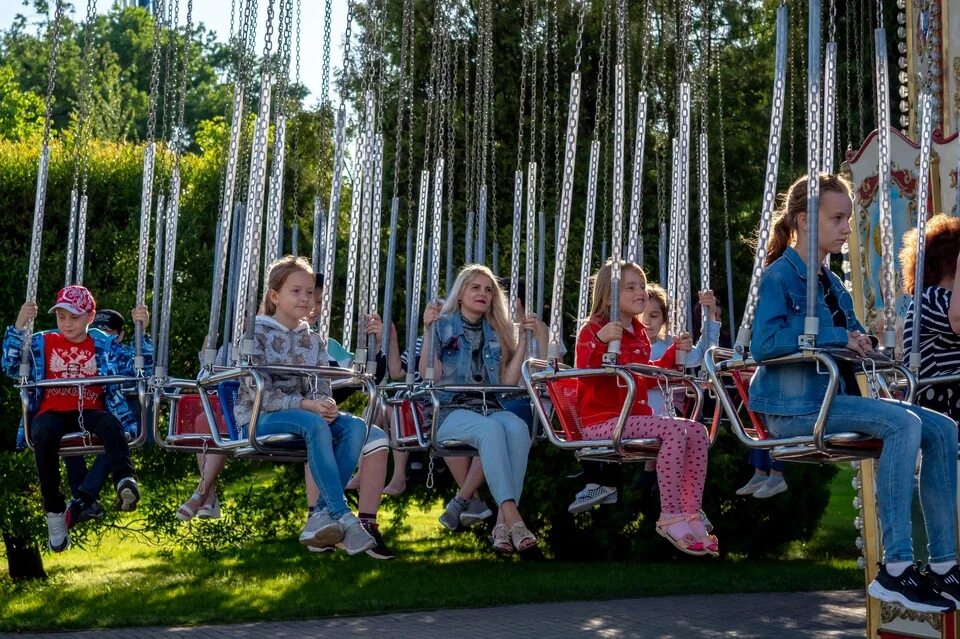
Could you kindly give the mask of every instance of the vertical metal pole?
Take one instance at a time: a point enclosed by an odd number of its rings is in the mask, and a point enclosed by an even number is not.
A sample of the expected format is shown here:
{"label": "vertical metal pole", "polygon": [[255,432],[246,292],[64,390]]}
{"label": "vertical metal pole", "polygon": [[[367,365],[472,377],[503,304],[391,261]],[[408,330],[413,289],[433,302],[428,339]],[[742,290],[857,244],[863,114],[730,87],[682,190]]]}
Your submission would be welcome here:
{"label": "vertical metal pole", "polygon": [[931,163],[932,130],[933,126],[932,101],[930,94],[922,93],[920,100],[920,161],[917,197],[917,254],[914,277],[912,340],[909,365],[914,374],[918,376],[921,362],[920,344],[921,312],[924,283],[923,279],[925,255],[925,228],[928,211]]}
{"label": "vertical metal pole", "polygon": [[513,207],[511,238],[511,249],[509,303],[509,310],[511,321],[518,322],[517,309],[518,285],[520,274],[520,260],[521,234],[523,226],[523,213],[522,209],[523,189],[523,171],[518,168],[515,172]]}
{"label": "vertical metal pole", "polygon": [[[406,383],[411,386],[414,382],[416,372],[415,361],[417,332],[420,320],[420,299],[423,285],[424,255],[426,240],[426,228],[430,178],[430,172],[424,169],[421,173],[420,193],[419,193],[416,237],[414,243],[415,260],[413,271],[413,283],[410,303],[411,309],[408,318],[407,346],[408,360]],[[428,356],[425,352],[421,356]]]}
{"label": "vertical metal pole", "polygon": [[[138,262],[135,306],[145,305],[150,222],[151,212],[150,208],[153,202],[153,186],[156,145],[151,141],[144,150],[142,187],[141,195],[140,229],[138,245]],[[135,333],[134,338],[135,352],[134,367],[137,372],[143,371],[144,361],[142,353],[143,327],[142,323],[135,321],[134,326]]]}
{"label": "vertical metal pole", "polygon": [[324,254],[324,247],[325,239],[324,235],[325,217],[321,200],[319,196],[314,198],[313,231],[313,237],[311,255],[311,263],[316,273],[320,272],[322,255]]}
{"label": "vertical metal pole", "polygon": [[276,117],[274,137],[273,160],[268,188],[268,202],[265,245],[264,250],[264,273],[266,273],[270,264],[282,255],[282,240],[283,214],[282,207],[284,186],[283,182],[285,162],[285,145],[286,117],[281,114]]}
{"label": "vertical metal pole", "polygon": [[[397,246],[399,201],[399,197],[393,197],[391,203],[391,209],[389,227],[389,237],[383,295],[383,332],[381,338],[382,350],[389,356],[390,344],[395,275],[397,258]],[[410,288],[404,288],[406,293]]]}
{"label": "vertical metal pole", "polygon": [[67,252],[65,269],[64,286],[72,285],[74,282],[75,248],[76,240],[76,224],[78,212],[79,201],[77,188],[72,188],[70,197],[69,222],[67,245]]}
{"label": "vertical metal pole", "polygon": [[[87,221],[88,199],[87,195],[83,194],[80,198],[78,217],[77,236],[76,259],[76,272],[75,279],[77,284],[82,285],[84,280]],[[149,241],[149,229],[147,229],[148,239]]]}
{"label": "vertical metal pole", "polygon": [[[224,309],[223,332],[221,343],[226,346],[234,343],[233,326],[232,319],[235,311],[237,282],[239,277],[240,260],[242,249],[242,239],[240,231],[245,227],[246,208],[243,203],[236,203],[233,215],[231,246],[229,254],[229,273],[227,282],[226,297]],[[232,353],[227,353],[227,361],[232,360]],[[159,288],[158,283],[155,287],[155,297]]]}
{"label": "vertical metal pole", "polygon": [[371,246],[372,221],[374,156],[376,143],[374,131],[375,105],[374,92],[368,91],[365,97],[366,105],[365,109],[366,125],[363,146],[362,196],[359,228],[360,234],[358,265],[359,267],[357,327],[357,347],[354,361],[355,365],[362,365],[366,362],[367,352],[366,327],[370,311],[369,304],[370,300]]}
{"label": "vertical metal pole", "polygon": [[167,205],[167,216],[165,234],[166,247],[164,261],[164,271],[163,298],[161,304],[161,311],[159,333],[155,365],[156,377],[161,378],[166,378],[169,361],[169,343],[173,293],[173,281],[180,202],[181,179],[178,167],[174,167],[171,177],[170,193]]}
{"label": "vertical metal pole", "polygon": [[567,126],[565,140],[565,148],[559,216],[559,230],[556,243],[557,247],[552,294],[550,326],[550,337],[547,352],[548,359],[557,360],[560,356],[564,283],[567,255],[570,213],[572,204],[577,136],[579,120],[581,85],[581,77],[579,72],[573,72],[571,76]]}
{"label": "vertical metal pole", "polygon": [[446,253],[444,287],[445,293],[451,290],[453,283],[453,262],[454,248],[453,244],[454,232],[453,216],[448,216],[447,221],[447,241],[445,249]]}
{"label": "vertical metal pole", "polygon": [[893,229],[891,205],[891,162],[890,139],[890,100],[885,29],[879,28],[874,31],[875,41],[876,92],[878,125],[878,146],[879,156],[878,169],[879,221],[881,241],[882,246],[880,276],[884,301],[884,323],[883,346],[886,350],[894,348],[896,343],[896,308],[895,265]]}
{"label": "vertical metal pole", "polygon": [[659,256],[658,262],[659,276],[659,280],[663,286],[669,286],[668,266],[669,252],[669,230],[667,222],[661,221],[659,224],[659,236],[658,240]]}
{"label": "vertical metal pole", "polygon": [[487,185],[484,184],[480,186],[477,225],[477,240],[475,248],[475,253],[474,262],[478,264],[486,264],[486,254],[487,222],[487,207],[488,203],[487,196]]}
{"label": "vertical metal pole", "polygon": [[[381,208],[382,202],[383,137],[381,133],[375,136],[373,171],[373,196],[371,218],[370,275],[368,313],[375,313],[379,306],[380,266],[382,214]],[[377,355],[376,340],[375,335],[369,335],[367,341],[367,370],[375,373]]]}
{"label": "vertical metal pole", "polygon": [[[442,240],[442,221],[444,158],[440,157],[436,160],[434,179],[434,192],[431,252],[431,272],[428,284],[428,298],[432,303],[438,299],[439,287],[440,253],[440,248]],[[431,346],[430,357],[426,371],[426,381],[434,381],[434,362],[439,348],[435,340],[431,340]]]}
{"label": "vertical metal pole", "polygon": [[327,220],[327,229],[325,233],[325,250],[323,271],[324,275],[324,286],[318,330],[319,335],[325,342],[329,336],[332,300],[333,280],[335,266],[337,235],[342,188],[343,161],[345,140],[346,114],[345,107],[341,104],[337,113],[334,154],[333,172]]}
{"label": "vertical metal pole", "polygon": [[536,305],[533,311],[540,319],[543,313],[544,299],[546,260],[546,218],[545,213],[541,210],[538,217],[537,258],[537,270]]}
{"label": "vertical metal pole", "polygon": [[[532,299],[531,293],[534,288],[535,254],[536,236],[536,197],[537,175],[537,162],[529,162],[528,167],[527,192],[526,244],[526,267],[525,271],[526,297],[523,301],[525,313],[529,313]],[[534,356],[532,349],[533,331],[527,331],[526,340],[528,358]],[[523,318],[518,318],[521,322]]]}
{"label": "vertical metal pole", "polygon": [[736,325],[735,318],[733,284],[733,278],[732,249],[731,242],[728,238],[725,242],[726,281],[727,289],[728,320],[731,332]]}
{"label": "vertical metal pole", "polygon": [[348,239],[348,258],[345,291],[343,327],[341,343],[347,351],[351,350],[352,343],[351,339],[354,322],[354,317],[356,290],[356,282],[359,246],[361,205],[362,199],[362,185],[358,170],[354,177],[351,194],[350,221],[350,229]]}
{"label": "vertical metal pole", "polygon": [[637,97],[638,103],[634,151],[628,237],[627,260],[642,265],[643,261],[642,211],[641,204],[646,125],[647,109],[647,93],[639,92]]}
{"label": "vertical metal pole", "polygon": [[750,286],[743,316],[734,347],[735,357],[742,358],[746,354],[751,337],[751,331],[757,305],[760,279],[764,266],[772,218],[776,202],[777,186],[782,127],[785,102],[784,98],[786,79],[788,39],[788,13],[786,5],[782,4],[777,10],[776,33],[776,49],[771,116],[763,196],[757,250],[751,274]]}
{"label": "vertical metal pole", "polygon": [[499,244],[499,240],[495,237],[492,243],[492,258],[491,269],[495,277],[499,278],[500,274],[499,263],[500,259]]}
{"label": "vertical metal pole", "polygon": [[597,193],[598,168],[600,144],[595,138],[591,143],[589,160],[587,201],[586,206],[579,289],[578,294],[577,319],[578,323],[587,319],[590,299],[589,280],[592,269],[592,261]]}
{"label": "vertical metal pole", "polygon": [[474,241],[475,215],[473,209],[468,209],[467,213],[466,222],[465,237],[464,235],[465,264],[472,264],[475,260]]}
{"label": "vertical metal pole", "polygon": [[[625,69],[623,63],[618,63],[615,68],[614,135],[613,204],[611,246],[611,256],[613,260],[611,272],[611,295],[610,318],[611,322],[620,321],[620,293],[622,241],[622,221],[624,205],[623,185],[624,181],[625,129],[624,117],[625,105]],[[608,346],[606,360],[615,363],[620,352],[620,340],[611,340]]]}
{"label": "vertical metal pole", "polygon": [[821,145],[821,77],[822,73],[820,55],[821,33],[821,4],[819,0],[810,0],[808,16],[808,51],[807,116],[808,139],[807,184],[807,289],[806,293],[807,313],[804,324],[804,333],[799,339],[801,348],[813,348],[816,344],[816,336],[819,330],[818,306],[817,301],[819,288],[818,275],[821,265],[818,242],[820,178]]}
{"label": "vertical metal pole", "polygon": [[[215,264],[225,264],[228,259],[228,250],[237,235],[240,227],[233,223],[234,205],[242,123],[244,108],[244,83],[238,78],[235,84],[232,111],[229,144],[219,221],[220,240],[216,247]],[[203,358],[205,366],[212,366],[216,358],[217,340],[217,331],[220,320],[220,304],[223,297],[224,278],[214,278],[212,285],[210,315]],[[228,287],[228,297],[234,294]],[[230,318],[231,309],[227,309],[226,314]],[[225,331],[224,344],[228,343]],[[236,270],[231,267],[231,274]]]}
{"label": "vertical metal pole", "polygon": [[157,199],[155,227],[154,250],[153,295],[151,307],[151,317],[155,320],[151,323],[150,332],[151,341],[156,348],[158,333],[160,300],[162,296],[162,283],[164,243],[164,229],[166,222],[166,205],[165,196],[161,193]]}
{"label": "vertical metal pole", "polygon": [[829,174],[834,174],[835,170],[834,152],[836,145],[835,137],[836,133],[837,52],[837,43],[833,41],[827,43],[825,51],[823,97],[823,137],[821,170]]}

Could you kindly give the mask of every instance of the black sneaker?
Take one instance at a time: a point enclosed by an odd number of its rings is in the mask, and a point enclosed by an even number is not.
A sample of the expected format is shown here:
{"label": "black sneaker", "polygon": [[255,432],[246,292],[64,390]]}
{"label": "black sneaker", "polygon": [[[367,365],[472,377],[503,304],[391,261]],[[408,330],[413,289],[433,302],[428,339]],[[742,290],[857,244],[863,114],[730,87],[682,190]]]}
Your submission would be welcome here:
{"label": "black sneaker", "polygon": [[929,565],[926,568],[923,573],[930,581],[933,590],[947,600],[952,601],[955,607],[960,607],[960,568],[955,563],[952,568],[946,573],[942,575],[931,569]]}
{"label": "black sneaker", "polygon": [[118,482],[116,488],[116,498],[115,507],[119,510],[125,512],[130,512],[135,510],[140,498],[138,486],[136,479],[132,477],[127,477]]}
{"label": "black sneaker", "polygon": [[105,516],[105,512],[98,500],[87,503],[80,499],[74,498],[69,501],[66,508],[67,516],[67,524],[68,528],[72,528],[78,524],[96,519],[99,519]]}
{"label": "black sneaker", "polygon": [[366,550],[366,554],[376,559],[387,560],[394,558],[394,553],[385,545],[377,523],[371,523],[361,522],[364,529],[374,538],[376,545],[372,548]]}
{"label": "black sneaker", "polygon": [[952,611],[955,607],[953,602],[941,596],[935,591],[931,580],[919,572],[916,566],[911,563],[898,578],[888,574],[885,564],[880,564],[880,570],[867,589],[870,596],[882,601],[897,604],[912,611],[924,613],[939,613]]}

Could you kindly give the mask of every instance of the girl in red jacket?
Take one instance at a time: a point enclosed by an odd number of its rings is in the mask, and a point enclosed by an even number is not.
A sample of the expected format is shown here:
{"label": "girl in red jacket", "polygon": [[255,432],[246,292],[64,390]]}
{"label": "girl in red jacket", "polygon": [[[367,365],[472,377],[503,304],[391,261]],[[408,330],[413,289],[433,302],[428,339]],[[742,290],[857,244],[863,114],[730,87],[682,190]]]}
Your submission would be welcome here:
{"label": "girl in red jacket", "polygon": [[[701,517],[701,504],[707,466],[708,436],[704,426],[694,421],[675,417],[654,415],[648,404],[647,389],[656,384],[653,380],[637,377],[637,391],[631,413],[623,432],[624,439],[657,437],[662,441],[656,464],[661,504],[661,514],[656,527],[657,532],[683,552],[695,555],[718,554],[718,538],[707,533]],[[690,350],[692,343],[688,334],[679,336],[658,361],[650,361],[651,345],[638,316],[643,312],[647,299],[645,274],[636,263],[622,261],[619,300],[621,321],[610,322],[612,260],[608,260],[594,278],[591,316],[579,333],[576,346],[576,367],[581,368],[600,368],[610,340],[621,340],[619,363],[651,365],[674,369],[677,349]],[[580,380],[578,406],[584,439],[611,439],[627,390],[619,385],[613,376]]]}

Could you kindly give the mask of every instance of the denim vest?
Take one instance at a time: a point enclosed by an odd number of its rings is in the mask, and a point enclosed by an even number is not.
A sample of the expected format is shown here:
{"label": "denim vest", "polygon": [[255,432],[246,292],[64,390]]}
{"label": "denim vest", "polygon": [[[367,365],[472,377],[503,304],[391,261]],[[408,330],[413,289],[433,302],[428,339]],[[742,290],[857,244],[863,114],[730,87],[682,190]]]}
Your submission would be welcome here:
{"label": "denim vest", "polygon": [[[758,361],[799,352],[798,339],[804,332],[804,321],[807,313],[806,294],[807,275],[805,263],[793,248],[788,247],[782,256],[765,269],[761,277],[756,316],[753,324],[750,355]],[[749,403],[751,410],[776,415],[792,415],[809,413],[819,410],[827,389],[828,375],[817,373],[815,362],[799,364],[760,367],[752,379],[750,386]],[[817,348],[843,348],[848,342],[847,330],[866,331],[854,315],[852,298],[835,273],[827,271],[830,285],[847,319],[847,329],[835,327],[832,315],[825,301],[823,286],[818,283],[817,313],[819,320],[819,333],[816,340]]]}
{"label": "denim vest", "polygon": [[[442,315],[433,325],[432,344],[436,344],[436,354],[442,365],[442,375],[437,381],[437,385],[456,385],[477,383],[471,378],[471,363],[472,359],[471,346],[464,334],[462,318],[459,310],[447,315]],[[487,383],[491,385],[500,384],[501,347],[497,333],[484,317],[481,322],[484,337],[483,360],[487,375]],[[453,395],[445,394],[448,399]]]}

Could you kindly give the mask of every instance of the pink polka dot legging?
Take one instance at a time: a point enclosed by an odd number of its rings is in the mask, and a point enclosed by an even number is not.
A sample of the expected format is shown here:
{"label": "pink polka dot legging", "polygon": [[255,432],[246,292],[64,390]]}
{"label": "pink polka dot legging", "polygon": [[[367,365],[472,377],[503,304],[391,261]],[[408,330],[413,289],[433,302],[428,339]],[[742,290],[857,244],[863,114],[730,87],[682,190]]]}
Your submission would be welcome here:
{"label": "pink polka dot legging", "polygon": [[[623,438],[660,438],[661,445],[656,464],[662,513],[669,514],[688,514],[700,512],[707,468],[708,435],[703,425],[691,420],[658,416],[640,416],[635,415],[627,418],[623,434]],[[612,419],[583,429],[583,437],[590,440],[611,439],[617,419]]]}

